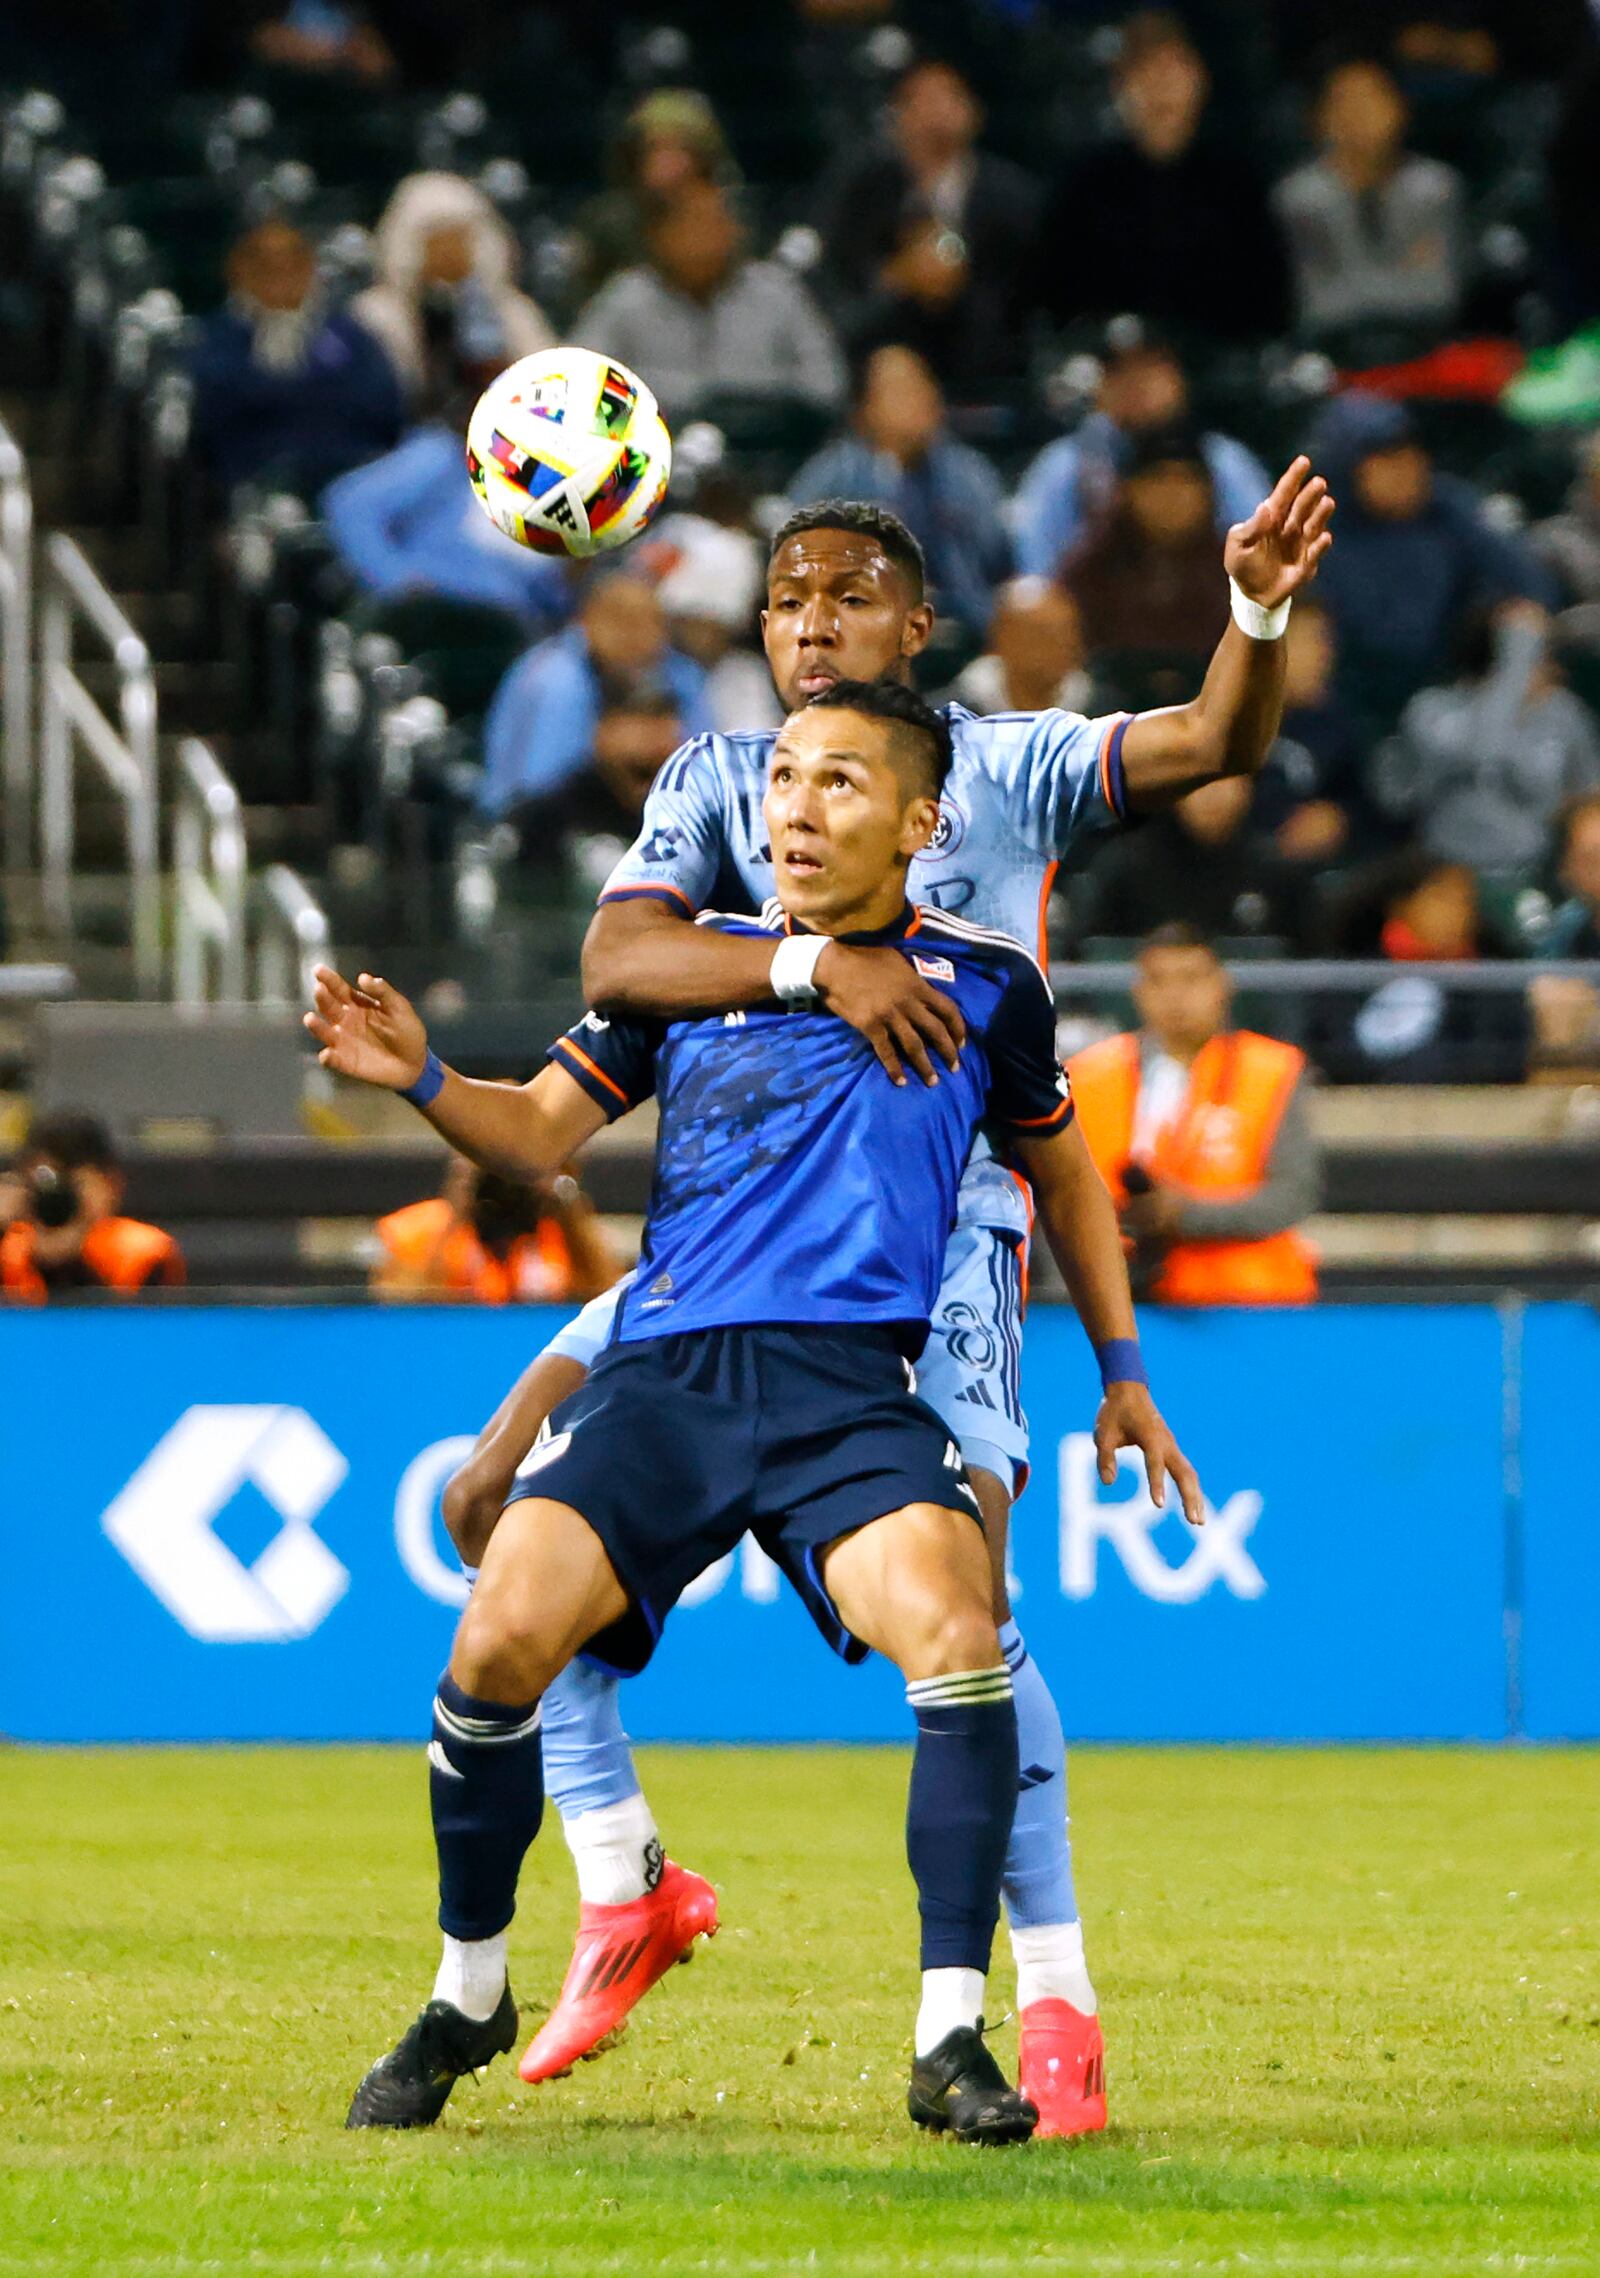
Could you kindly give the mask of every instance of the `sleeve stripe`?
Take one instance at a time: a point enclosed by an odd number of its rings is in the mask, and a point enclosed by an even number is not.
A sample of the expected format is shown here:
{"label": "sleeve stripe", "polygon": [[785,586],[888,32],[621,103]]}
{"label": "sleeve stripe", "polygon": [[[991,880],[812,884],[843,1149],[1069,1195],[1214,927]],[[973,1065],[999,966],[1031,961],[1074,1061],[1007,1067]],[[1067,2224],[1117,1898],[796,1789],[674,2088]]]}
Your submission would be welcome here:
{"label": "sleeve stripe", "polygon": [[1074,1113],[1073,1101],[1065,1099],[1049,1114],[1040,1118],[1020,1119],[1008,1119],[1012,1128],[1017,1130],[1036,1131],[1059,1127],[1070,1121]]}
{"label": "sleeve stripe", "polygon": [[568,1055],[627,1108],[635,1104],[626,1091],[619,1085],[568,1037],[561,1037],[551,1047],[551,1053]]}
{"label": "sleeve stripe", "polygon": [[1110,727],[1102,744],[1099,756],[1099,775],[1102,794],[1112,813],[1120,819],[1126,816],[1126,790],[1122,756],[1122,745],[1133,715],[1123,714]]}
{"label": "sleeve stripe", "polygon": [[694,906],[689,897],[678,888],[664,882],[659,884],[626,885],[604,889],[598,897],[598,903],[602,905],[619,899],[636,898],[651,898],[680,903],[693,914]]}

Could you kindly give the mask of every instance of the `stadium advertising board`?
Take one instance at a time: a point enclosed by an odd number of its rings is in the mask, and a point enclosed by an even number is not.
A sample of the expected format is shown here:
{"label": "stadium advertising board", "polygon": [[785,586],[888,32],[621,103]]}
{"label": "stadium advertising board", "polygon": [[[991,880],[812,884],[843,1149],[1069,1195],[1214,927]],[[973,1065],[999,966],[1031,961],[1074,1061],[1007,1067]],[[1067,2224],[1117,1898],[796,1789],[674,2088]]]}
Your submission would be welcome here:
{"label": "stadium advertising board", "polygon": [[[554,1313],[295,1309],[16,1313],[0,1318],[0,1377],[7,1389],[0,1486],[6,1580],[0,1631],[0,1731],[39,1741],[415,1738],[466,1587],[436,1516],[440,1490],[480,1421],[558,1318]],[[1092,1367],[1071,1316],[1041,1307],[1029,1324],[1026,1376],[1035,1470],[1015,1528],[1019,1618],[1078,1737],[1107,1739],[1496,1738],[1507,1732],[1507,1590],[1521,1564],[1507,1510],[1502,1421],[1503,1322],[1491,1308],[1385,1308],[1149,1319],[1145,1338],[1156,1387],[1212,1498],[1202,1533],[1154,1511],[1131,1464],[1106,1488],[1092,1460]],[[891,1672],[837,1665],[750,1543],[691,1589],[651,1670],[624,1695],[638,1736],[697,1740],[903,1737],[907,1713]],[[1600,1330],[1577,1308],[1529,1318],[1548,1382],[1529,1399],[1526,1695],[1539,1732],[1599,1730],[1592,1651],[1595,1552],[1588,1546],[1588,1604],[1567,1588],[1578,1389],[1600,1359]]]}

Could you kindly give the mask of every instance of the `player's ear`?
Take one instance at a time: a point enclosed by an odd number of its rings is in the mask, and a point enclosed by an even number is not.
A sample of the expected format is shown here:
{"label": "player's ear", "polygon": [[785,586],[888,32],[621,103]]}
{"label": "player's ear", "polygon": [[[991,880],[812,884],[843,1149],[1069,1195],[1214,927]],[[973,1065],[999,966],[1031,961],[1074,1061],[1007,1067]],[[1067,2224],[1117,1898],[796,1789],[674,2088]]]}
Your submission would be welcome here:
{"label": "player's ear", "polygon": [[899,851],[908,858],[918,855],[931,843],[937,829],[940,809],[938,798],[928,793],[920,793],[909,803],[903,815]]}
{"label": "player's ear", "polygon": [[931,636],[935,621],[935,610],[925,602],[914,606],[906,612],[901,624],[900,653],[902,658],[909,659],[921,653]]}

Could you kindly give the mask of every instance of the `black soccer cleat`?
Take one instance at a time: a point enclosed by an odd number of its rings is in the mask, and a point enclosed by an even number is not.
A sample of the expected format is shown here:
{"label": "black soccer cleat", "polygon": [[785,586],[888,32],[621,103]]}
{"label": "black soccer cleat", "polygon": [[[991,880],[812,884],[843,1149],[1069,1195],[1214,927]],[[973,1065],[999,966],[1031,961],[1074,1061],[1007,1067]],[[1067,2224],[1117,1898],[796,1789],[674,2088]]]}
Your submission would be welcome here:
{"label": "black soccer cleat", "polygon": [[1040,2119],[1036,2106],[1008,2083],[978,2030],[960,2026],[952,2030],[929,2055],[914,2059],[908,2096],[908,2112],[918,2126],[935,2133],[948,2131],[960,2142],[999,2145],[1028,2141]]}
{"label": "black soccer cleat", "polygon": [[345,2125],[350,2129],[376,2127],[404,2129],[434,2124],[459,2078],[488,2064],[495,2056],[509,2052],[517,2039],[518,2012],[508,1983],[494,2014],[486,2021],[472,2020],[446,2001],[431,2000],[393,2050],[370,2067],[354,2094]]}

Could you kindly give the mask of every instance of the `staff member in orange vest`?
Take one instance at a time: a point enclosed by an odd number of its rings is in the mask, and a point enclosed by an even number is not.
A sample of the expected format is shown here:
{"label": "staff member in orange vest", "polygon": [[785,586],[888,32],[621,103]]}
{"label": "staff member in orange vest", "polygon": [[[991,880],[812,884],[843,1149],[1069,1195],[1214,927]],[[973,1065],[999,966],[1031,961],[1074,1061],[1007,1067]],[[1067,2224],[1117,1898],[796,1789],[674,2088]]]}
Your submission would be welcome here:
{"label": "staff member in orange vest", "polygon": [[388,1214],[375,1227],[382,1254],[372,1273],[372,1287],[379,1296],[426,1301],[466,1299],[484,1303],[585,1301],[613,1285],[624,1269],[575,1177],[565,1174],[538,1188],[479,1171],[462,1157],[452,1157],[443,1193]]}
{"label": "staff member in orange vest", "polygon": [[35,1118],[20,1158],[0,1183],[0,1293],[32,1303],[87,1290],[107,1289],[127,1293],[182,1285],[186,1276],[181,1252],[171,1235],[154,1226],[119,1214],[124,1178],[109,1132],[97,1118],[73,1111]]}
{"label": "staff member in orange vest", "polygon": [[1207,938],[1188,925],[1170,924],[1154,931],[1140,948],[1134,993],[1141,1029],[1094,1044],[1068,1063],[1079,1124],[1134,1246],[1135,1281],[1144,1295],[1174,1305],[1278,1305],[1310,1302],[1318,1294],[1315,1254],[1295,1228],[1318,1207],[1321,1165],[1305,1102],[1306,1060],[1294,1046],[1229,1025],[1232,986]]}

